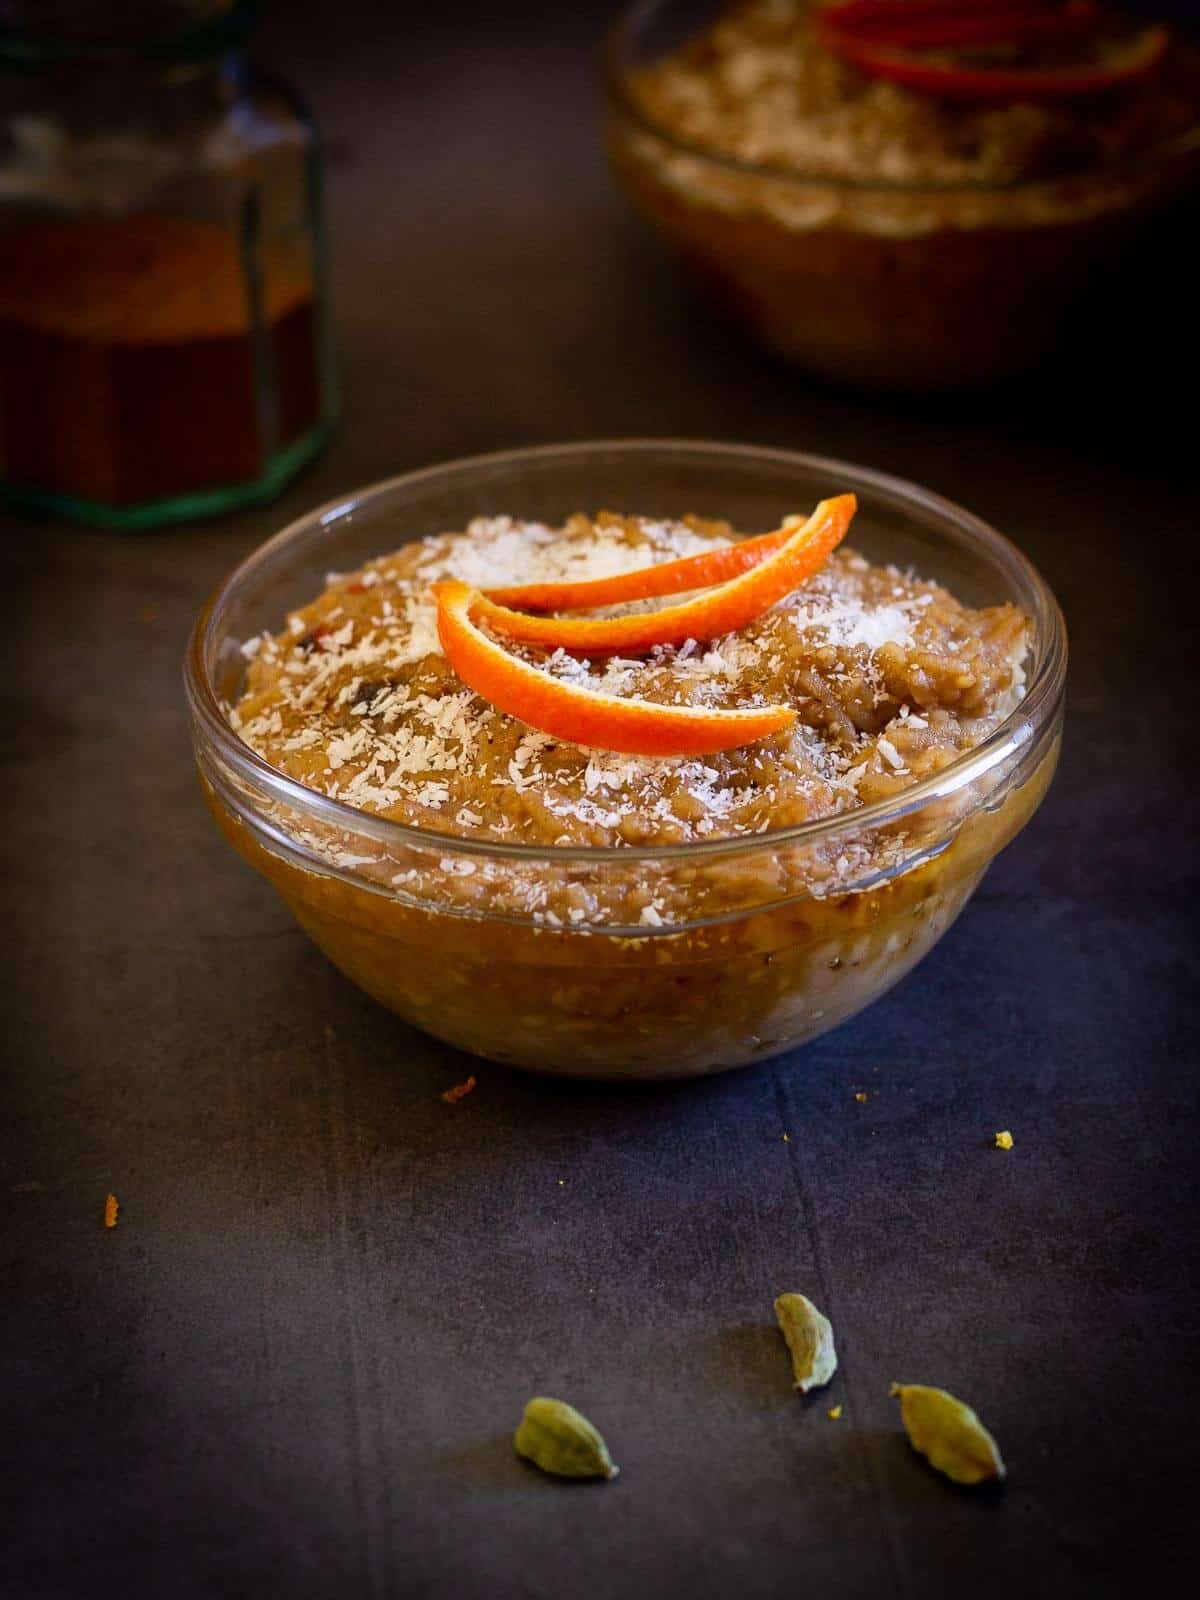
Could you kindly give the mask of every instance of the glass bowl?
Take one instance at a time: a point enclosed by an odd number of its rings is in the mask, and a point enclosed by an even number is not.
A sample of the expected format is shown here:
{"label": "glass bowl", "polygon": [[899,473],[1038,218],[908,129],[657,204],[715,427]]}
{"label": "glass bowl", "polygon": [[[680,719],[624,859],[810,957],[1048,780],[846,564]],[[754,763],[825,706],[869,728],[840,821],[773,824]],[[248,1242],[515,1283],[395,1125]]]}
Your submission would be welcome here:
{"label": "glass bowl", "polygon": [[[1057,763],[1067,646],[1060,611],[1042,578],[1012,545],[973,515],[917,487],[858,466],[775,450],[694,442],[632,441],[535,448],[435,466],[353,493],[296,521],[252,554],[222,583],[196,624],[184,669],[195,753],[205,797],[224,835],[276,888],[307,933],[346,975],[390,1009],[446,1042],[499,1062],[562,1075],[644,1079],[691,1076],[764,1059],[815,1037],[862,1009],[908,972],[950,926],[999,850],[1022,828],[1042,799]],[[247,663],[241,645],[323,590],[328,570],[347,571],[410,540],[465,527],[474,516],[504,514],[556,524],[575,511],[609,507],[671,519],[692,511],[754,532],[777,526],[784,515],[845,489],[860,497],[852,543],[864,554],[942,581],[971,606],[1015,601],[1032,621],[1025,696],[987,740],[936,775],[891,800],[827,819],[755,835],[650,849],[514,846],[388,822],[305,788],[264,762],[241,741],[227,720]],[[587,918],[564,924],[549,908],[576,890]],[[655,927],[638,914],[650,902],[663,910]]]}
{"label": "glass bowl", "polygon": [[641,0],[627,11],[611,37],[607,58],[607,144],[614,171],[631,201],[701,288],[779,355],[819,374],[860,385],[916,389],[968,388],[1014,375],[1037,363],[1072,331],[1091,330],[1104,339],[1108,320],[1128,314],[1118,269],[1148,257],[1150,240],[1183,210],[1200,181],[1200,123],[1132,158],[1036,181],[951,183],[843,180],[742,161],[688,143],[651,118],[630,88],[633,74],[684,45],[729,6],[708,0]]}

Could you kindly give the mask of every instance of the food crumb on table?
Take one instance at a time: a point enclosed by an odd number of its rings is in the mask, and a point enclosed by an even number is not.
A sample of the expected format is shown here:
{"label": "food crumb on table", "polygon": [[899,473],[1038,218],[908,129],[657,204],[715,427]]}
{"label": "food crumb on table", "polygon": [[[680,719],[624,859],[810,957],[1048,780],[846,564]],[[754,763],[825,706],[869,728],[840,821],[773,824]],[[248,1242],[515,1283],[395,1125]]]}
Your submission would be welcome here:
{"label": "food crumb on table", "polygon": [[117,1223],[120,1208],[118,1198],[110,1192],[106,1197],[104,1208],[104,1226],[109,1229],[114,1228]]}
{"label": "food crumb on table", "polygon": [[475,1089],[478,1080],[472,1074],[462,1083],[453,1086],[442,1092],[441,1099],[447,1103],[453,1104],[462,1099]]}
{"label": "food crumb on table", "polygon": [[827,1415],[832,1420],[839,1420],[842,1415],[842,1407],[840,1404],[829,1408]]}
{"label": "food crumb on table", "polygon": [[867,1091],[855,1091],[854,1098],[858,1103],[863,1104],[867,1103],[869,1097]]}
{"label": "food crumb on table", "polygon": [[1011,1150],[1014,1144],[1013,1137],[1010,1131],[1004,1130],[995,1132],[994,1141],[995,1147],[1002,1150]]}

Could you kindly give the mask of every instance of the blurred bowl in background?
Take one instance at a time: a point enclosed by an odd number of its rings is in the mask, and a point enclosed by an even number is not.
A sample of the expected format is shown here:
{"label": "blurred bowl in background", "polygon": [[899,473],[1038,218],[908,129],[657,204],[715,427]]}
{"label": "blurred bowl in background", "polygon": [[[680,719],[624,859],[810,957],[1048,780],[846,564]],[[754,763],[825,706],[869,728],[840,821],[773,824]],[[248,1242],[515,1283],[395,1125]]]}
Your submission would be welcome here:
{"label": "blurred bowl in background", "polygon": [[[1121,110],[1124,150],[1113,160],[1085,159],[1069,116],[1058,129],[1032,105],[959,111],[890,84],[869,84],[839,61],[805,59],[794,72],[802,94],[836,95],[839,81],[853,97],[863,158],[853,176],[837,174],[836,140],[848,130],[845,118],[813,123],[812,167],[744,159],[715,123],[713,137],[700,141],[680,129],[695,127],[705,72],[713,72],[716,111],[770,88],[754,111],[760,133],[773,106],[789,116],[787,73],[771,84],[768,58],[747,49],[744,60],[719,59],[710,29],[732,10],[705,0],[642,0],[628,11],[611,38],[607,62],[608,147],[614,170],[634,205],[698,282],[776,353],[819,374],[871,387],[952,388],[997,381],[1028,368],[1056,346],[1065,332],[1089,325],[1099,339],[1120,304],[1116,269],[1157,225],[1176,216],[1200,179],[1200,59],[1187,46],[1182,114],[1157,119],[1154,102]],[[976,117],[969,134],[991,137],[1008,112],[1014,141],[1026,140],[1049,172],[1025,178],[918,181],[893,175],[905,166],[885,119],[924,118],[920,133],[943,126],[948,142],[962,136],[961,117]],[[679,86],[679,118],[650,78],[691,50],[690,81]],[[1119,112],[1106,101],[1089,106],[1091,146],[1106,144],[1105,118]],[[1170,123],[1169,136],[1136,138],[1157,120]],[[962,153],[949,145],[944,173]]]}

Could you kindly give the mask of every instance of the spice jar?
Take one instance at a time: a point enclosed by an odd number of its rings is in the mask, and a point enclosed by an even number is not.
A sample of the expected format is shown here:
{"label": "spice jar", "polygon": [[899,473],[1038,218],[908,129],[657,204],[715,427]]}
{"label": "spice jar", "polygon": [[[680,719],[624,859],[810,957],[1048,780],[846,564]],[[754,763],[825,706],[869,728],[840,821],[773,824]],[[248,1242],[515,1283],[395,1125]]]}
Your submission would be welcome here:
{"label": "spice jar", "polygon": [[249,0],[138,0],[114,9],[103,0],[9,0],[0,6],[0,496],[107,526],[145,527],[268,499],[322,446],[337,411],[325,282],[319,135],[311,117],[289,87],[249,66],[242,52],[254,8]]}

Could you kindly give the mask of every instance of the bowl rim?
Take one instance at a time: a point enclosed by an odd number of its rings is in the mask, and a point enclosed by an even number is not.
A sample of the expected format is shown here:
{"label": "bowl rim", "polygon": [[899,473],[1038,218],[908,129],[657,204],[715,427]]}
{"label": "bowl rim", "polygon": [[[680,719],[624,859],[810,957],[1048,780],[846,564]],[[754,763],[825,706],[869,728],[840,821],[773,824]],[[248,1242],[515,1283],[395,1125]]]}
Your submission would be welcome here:
{"label": "bowl rim", "polygon": [[[902,196],[1027,194],[1102,177],[1153,168],[1200,150],[1200,118],[1175,135],[1117,159],[1049,177],[924,181],[878,178],[846,178],[807,172],[802,168],[755,162],[689,142],[649,116],[627,91],[628,69],[621,53],[648,14],[669,4],[672,0],[633,0],[610,28],[603,48],[603,81],[610,100],[635,125],[683,155],[716,169],[747,177],[812,188],[866,195]],[[1180,32],[1178,24],[1172,25],[1174,35]]]}
{"label": "bowl rim", "polygon": [[[231,569],[214,589],[193,626],[184,661],[185,689],[199,757],[203,740],[251,787],[328,824],[387,845],[525,862],[634,864],[639,861],[702,860],[823,838],[844,830],[887,825],[955,793],[1036,743],[1051,726],[1064,694],[1068,651],[1065,620],[1052,591],[1030,560],[1008,539],[967,509],[906,479],[830,457],[764,446],[667,437],[642,437],[532,446],[453,459],[402,473],[336,496],[288,523]],[[708,460],[720,457],[808,470],[835,479],[840,475],[906,511],[926,511],[952,523],[962,545],[984,553],[1011,578],[1032,618],[1038,658],[1021,700],[983,741],[938,772],[893,797],[814,820],[753,834],[648,846],[528,845],[489,840],[392,821],[306,787],[264,760],[241,739],[229,722],[206,666],[207,644],[227,608],[241,588],[305,532],[327,527],[399,490],[431,478],[480,469],[513,468],[600,452],[647,456],[661,451]],[[323,874],[342,875],[322,861]]]}

